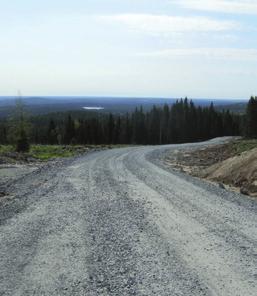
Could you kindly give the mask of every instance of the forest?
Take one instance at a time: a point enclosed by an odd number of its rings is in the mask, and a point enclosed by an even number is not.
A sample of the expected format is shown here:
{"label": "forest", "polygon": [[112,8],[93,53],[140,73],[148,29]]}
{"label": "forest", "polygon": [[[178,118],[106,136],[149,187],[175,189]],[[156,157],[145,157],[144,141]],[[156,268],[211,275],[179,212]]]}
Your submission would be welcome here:
{"label": "forest", "polygon": [[0,144],[10,144],[14,143],[17,147],[17,151],[28,150],[30,144],[58,144],[67,145],[74,144],[87,145],[110,144],[126,144],[151,145],[192,142],[206,140],[216,137],[245,135],[251,137],[257,136],[257,97],[252,97],[248,104],[246,115],[233,114],[225,110],[221,112],[215,110],[213,103],[208,107],[196,107],[192,100],[184,99],[177,100],[174,104],[161,107],[153,106],[150,111],[145,112],[142,107],[137,108],[133,111],[124,115],[78,112],[67,112],[55,114],[50,114],[42,116],[26,116],[23,110],[22,103],[18,104],[16,114],[11,119],[0,122]]}

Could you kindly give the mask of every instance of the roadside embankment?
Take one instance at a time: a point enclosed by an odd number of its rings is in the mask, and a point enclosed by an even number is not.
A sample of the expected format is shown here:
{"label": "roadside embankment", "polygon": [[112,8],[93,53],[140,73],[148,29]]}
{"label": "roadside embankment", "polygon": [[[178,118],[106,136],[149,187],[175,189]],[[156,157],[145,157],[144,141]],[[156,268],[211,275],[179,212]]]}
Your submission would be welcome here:
{"label": "roadside embankment", "polygon": [[173,167],[173,168],[197,177],[202,178],[219,183],[222,186],[229,187],[244,194],[252,196],[257,196],[257,140],[250,140],[240,139],[221,145],[214,146],[191,150],[186,149],[184,150],[178,150],[170,153],[165,160],[168,165]]}

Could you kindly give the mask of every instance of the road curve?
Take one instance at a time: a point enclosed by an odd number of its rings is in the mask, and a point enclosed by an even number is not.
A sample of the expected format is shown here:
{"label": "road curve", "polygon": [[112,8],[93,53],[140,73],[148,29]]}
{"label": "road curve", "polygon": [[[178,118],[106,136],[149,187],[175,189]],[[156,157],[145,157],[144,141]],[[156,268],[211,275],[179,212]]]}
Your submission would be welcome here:
{"label": "road curve", "polygon": [[0,295],[16,296],[25,295],[118,295],[158,296],[169,295],[216,295],[247,296],[256,295],[257,287],[257,205],[255,201],[234,193],[228,192],[208,183],[170,171],[163,166],[161,159],[164,151],[183,148],[191,149],[196,146],[209,145],[214,142],[153,147],[140,147],[116,149],[88,154],[55,167],[50,166],[27,176],[9,187],[10,198],[2,201],[0,208]]}

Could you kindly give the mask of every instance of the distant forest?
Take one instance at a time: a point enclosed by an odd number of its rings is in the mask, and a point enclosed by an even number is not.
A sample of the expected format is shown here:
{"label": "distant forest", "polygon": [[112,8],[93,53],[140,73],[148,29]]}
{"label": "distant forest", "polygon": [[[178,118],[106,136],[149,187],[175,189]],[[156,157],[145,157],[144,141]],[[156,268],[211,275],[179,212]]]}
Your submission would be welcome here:
{"label": "distant forest", "polygon": [[[23,125],[18,134],[17,138],[27,137],[28,143],[39,144],[62,144],[66,145],[73,144],[89,145],[106,144],[155,144],[183,143],[206,140],[216,137],[241,135],[243,133],[245,117],[241,115],[232,114],[228,111],[219,112],[215,110],[213,104],[208,107],[196,107],[193,102],[186,99],[177,100],[175,104],[159,107],[153,106],[151,110],[146,112],[140,107],[125,115],[120,115],[80,112],[63,113],[51,114],[26,118],[26,125],[25,122],[25,116],[21,110],[18,116],[18,121],[14,125]],[[9,135],[11,129],[9,121],[2,121],[0,124],[0,144],[6,144],[11,143],[12,139]]]}

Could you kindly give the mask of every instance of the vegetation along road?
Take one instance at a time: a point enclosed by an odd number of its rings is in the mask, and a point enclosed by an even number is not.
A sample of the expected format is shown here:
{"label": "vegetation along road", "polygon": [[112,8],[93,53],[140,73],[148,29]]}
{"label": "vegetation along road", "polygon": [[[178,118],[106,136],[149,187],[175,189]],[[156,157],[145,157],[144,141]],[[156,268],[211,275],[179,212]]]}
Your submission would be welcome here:
{"label": "vegetation along road", "polygon": [[224,140],[217,139],[206,143],[162,146],[132,147],[90,153],[85,156],[66,160],[60,165],[45,167],[12,184],[7,191],[8,197],[2,199],[0,209],[0,295],[125,295],[216,295],[247,296],[256,295],[257,286],[257,204],[255,200],[225,190],[219,187],[167,169],[161,163],[166,150],[215,144]]}

